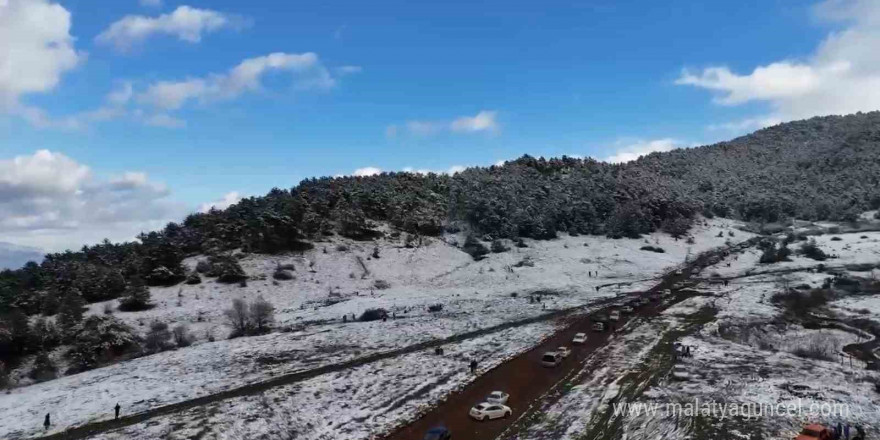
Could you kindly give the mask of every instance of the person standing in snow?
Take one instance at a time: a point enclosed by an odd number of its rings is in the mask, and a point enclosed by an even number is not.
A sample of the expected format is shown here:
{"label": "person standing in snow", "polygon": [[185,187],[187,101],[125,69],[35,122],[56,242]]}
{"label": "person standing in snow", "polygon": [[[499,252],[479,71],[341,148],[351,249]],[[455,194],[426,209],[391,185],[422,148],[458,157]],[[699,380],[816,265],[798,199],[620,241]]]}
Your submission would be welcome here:
{"label": "person standing in snow", "polygon": [[121,407],[118,402],[117,403],[114,408],[115,412],[115,419],[118,420],[119,418],[120,411]]}
{"label": "person standing in snow", "polygon": [[475,374],[478,364],[476,360],[474,358],[470,363],[470,369],[472,374]]}
{"label": "person standing in snow", "polygon": [[44,430],[48,430],[51,424],[50,421],[50,415],[48,412],[45,416],[44,423]]}
{"label": "person standing in snow", "polygon": [[848,424],[847,423],[844,427],[844,434],[845,440],[849,440],[850,436],[850,425]]}

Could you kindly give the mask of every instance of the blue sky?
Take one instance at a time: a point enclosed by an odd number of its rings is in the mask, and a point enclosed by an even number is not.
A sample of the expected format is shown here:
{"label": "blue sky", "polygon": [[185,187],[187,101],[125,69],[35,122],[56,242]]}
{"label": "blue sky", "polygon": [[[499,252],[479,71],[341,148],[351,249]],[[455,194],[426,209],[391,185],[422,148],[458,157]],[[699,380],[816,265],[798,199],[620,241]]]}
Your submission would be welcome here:
{"label": "blue sky", "polygon": [[[880,8],[868,1],[680,1],[488,2],[221,1],[122,0],[98,4],[94,1],[0,0],[0,29],[6,8],[7,43],[0,43],[0,170],[53,181],[58,176],[18,170],[15,158],[30,159],[30,169],[66,173],[69,165],[89,168],[83,180],[61,190],[75,193],[77,185],[107,186],[124,181],[151,189],[142,203],[162,202],[165,211],[127,220],[119,235],[173,218],[227,194],[259,195],[274,186],[291,187],[304,177],[352,173],[370,167],[383,170],[447,170],[455,166],[486,165],[525,154],[548,156],[573,155],[625,159],[646,151],[718,141],[776,122],[820,114],[876,109],[879,98],[830,102],[824,97],[841,94],[829,84],[845,82],[855,89],[875,79],[876,72],[839,64],[863,45],[873,50]],[[94,236],[83,232],[87,218],[62,226],[31,220],[47,214],[30,202],[27,219],[9,218],[0,240],[50,249]],[[248,60],[263,67],[246,82],[230,70]],[[14,53],[15,47],[49,47],[42,61]],[[21,22],[26,15],[55,30],[52,38]],[[20,75],[36,78],[33,85],[2,75],[4,64]],[[160,84],[178,87],[158,94]],[[27,186],[7,178],[9,188]],[[52,153],[35,161],[38,149]]]}

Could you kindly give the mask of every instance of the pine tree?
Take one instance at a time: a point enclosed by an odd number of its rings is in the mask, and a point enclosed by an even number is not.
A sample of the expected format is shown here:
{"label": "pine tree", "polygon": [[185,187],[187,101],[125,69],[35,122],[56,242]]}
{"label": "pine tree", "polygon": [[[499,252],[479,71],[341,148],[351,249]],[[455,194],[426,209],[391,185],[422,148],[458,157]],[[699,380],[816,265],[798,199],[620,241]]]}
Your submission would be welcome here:
{"label": "pine tree", "polygon": [[56,322],[63,332],[66,334],[83,320],[83,315],[86,310],[85,303],[79,291],[75,288],[71,288],[67,290],[62,298]]}
{"label": "pine tree", "polygon": [[119,310],[126,311],[137,311],[149,309],[153,306],[149,289],[140,278],[135,277],[131,280],[124,293],[124,295],[119,301]]}

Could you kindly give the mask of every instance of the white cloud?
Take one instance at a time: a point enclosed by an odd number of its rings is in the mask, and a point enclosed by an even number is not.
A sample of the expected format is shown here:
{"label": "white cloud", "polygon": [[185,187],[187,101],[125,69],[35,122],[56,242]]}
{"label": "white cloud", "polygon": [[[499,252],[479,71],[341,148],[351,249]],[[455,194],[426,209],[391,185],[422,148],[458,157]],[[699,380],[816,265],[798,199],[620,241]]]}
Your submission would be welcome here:
{"label": "white cloud", "polygon": [[345,76],[360,73],[364,70],[361,66],[348,65],[350,66],[342,66],[335,69],[338,76]]}
{"label": "white cloud", "polygon": [[242,199],[241,195],[237,192],[233,191],[226,194],[220,199],[210,202],[201,204],[199,208],[199,212],[207,212],[213,209],[223,210],[237,203]]}
{"label": "white cloud", "polygon": [[407,121],[406,124],[407,129],[411,134],[421,136],[427,136],[435,134],[439,132],[443,129],[443,125],[439,123],[432,122],[426,121],[414,121]]}
{"label": "white cloud", "polygon": [[[462,116],[450,121],[439,121],[409,120],[404,125],[408,133],[415,136],[430,136],[445,132],[466,133],[476,133],[485,132],[495,134],[499,133],[501,129],[500,124],[496,121],[497,112],[484,110],[473,116]],[[388,137],[394,137],[397,133],[398,129],[397,125],[391,125],[385,129],[388,136],[390,130],[394,133]]]}
{"label": "white cloud", "polygon": [[159,7],[163,4],[162,0],[139,0],[139,4],[142,6],[147,7]]}
{"label": "white cloud", "polygon": [[168,128],[185,128],[187,124],[185,120],[171,116],[165,113],[158,113],[144,118],[143,123],[148,126]]}
{"label": "white cloud", "polygon": [[137,96],[138,102],[165,110],[178,110],[190,101],[196,100],[202,103],[234,99],[247,92],[254,92],[262,90],[262,77],[272,71],[285,71],[293,74],[295,87],[301,89],[333,87],[335,82],[316,54],[310,52],[301,54],[278,53],[247,59],[223,74],[212,74],[202,78],[191,78],[180,81],[160,81],[151,85]]}
{"label": "white cloud", "polygon": [[128,15],[113,23],[95,38],[96,43],[113,46],[118,50],[127,50],[154,35],[166,35],[175,37],[182,41],[193,43],[199,43],[204,35],[226,28],[238,29],[246,25],[246,21],[240,17],[212,10],[195,8],[183,5],[179,7],[169,14],[163,14],[157,17],[151,17],[140,15]]}
{"label": "white cloud", "polygon": [[442,174],[453,175],[460,172],[464,171],[467,167],[460,165],[454,165],[445,170],[418,169],[410,167],[404,167],[401,171],[409,173],[420,174],[428,174],[432,173],[437,174]]}
{"label": "white cloud", "polygon": [[85,55],[76,51],[73,37],[70,33],[71,25],[71,14],[59,4],[43,0],[0,0],[0,114],[17,114],[34,125],[49,124],[49,119],[43,110],[22,103],[21,98],[29,94],[46,93],[56,89],[64,73],[71,70],[85,60]]}
{"label": "white cloud", "polygon": [[500,128],[496,120],[497,112],[493,111],[481,111],[476,116],[470,117],[462,117],[458,118],[451,123],[450,127],[452,131],[459,132],[473,133],[474,132],[497,132]]}
{"label": "white cloud", "polygon": [[109,238],[113,240],[129,240],[141,231],[161,228],[168,220],[184,215],[184,207],[168,201],[169,191],[165,185],[150,181],[145,173],[129,172],[115,178],[106,180],[95,177],[88,167],[58,152],[40,150],[33,154],[0,160],[0,241],[29,246],[35,246],[51,251],[58,251]]}
{"label": "white cloud", "polygon": [[352,175],[360,177],[369,176],[380,174],[382,170],[376,167],[366,167],[362,168],[356,169]]}
{"label": "white cloud", "polygon": [[642,156],[655,152],[664,152],[683,147],[684,144],[676,140],[668,138],[654,140],[627,142],[619,141],[614,148],[616,150],[614,154],[604,159],[607,163],[622,163],[635,160]]}
{"label": "white cloud", "polygon": [[815,13],[820,19],[846,24],[843,29],[829,34],[809,57],[801,61],[783,60],[754,68],[751,73],[738,74],[725,67],[710,67],[696,73],[685,70],[676,83],[707,89],[718,93],[713,100],[718,104],[732,106],[754,101],[767,103],[771,109],[770,113],[738,121],[715,125],[714,128],[734,129],[739,126],[749,128],[820,115],[853,113],[880,109],[880,3],[872,0],[828,0],[815,6]]}

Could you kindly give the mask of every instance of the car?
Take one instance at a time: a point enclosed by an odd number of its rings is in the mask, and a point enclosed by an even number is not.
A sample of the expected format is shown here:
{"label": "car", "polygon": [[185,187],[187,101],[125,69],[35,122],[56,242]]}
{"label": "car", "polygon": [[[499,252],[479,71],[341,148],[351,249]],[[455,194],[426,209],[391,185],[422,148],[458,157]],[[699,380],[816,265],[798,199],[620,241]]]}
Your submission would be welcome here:
{"label": "car", "polygon": [[587,340],[587,335],[584,333],[576,333],[573,338],[572,341],[573,344],[584,344]]}
{"label": "car", "polygon": [[608,317],[607,316],[603,314],[598,314],[600,315],[596,315],[593,319],[593,321],[597,322],[601,322],[604,323],[608,321]]}
{"label": "car", "polygon": [[633,307],[629,305],[626,305],[621,308],[621,311],[626,314],[630,314],[634,313],[634,309]]}
{"label": "car", "polygon": [[486,399],[486,403],[501,404],[506,404],[509,398],[509,394],[505,393],[501,391],[492,391]]}
{"label": "car", "polygon": [[669,289],[665,289],[661,291],[661,297],[665,298],[671,296],[672,294],[671,290]]}
{"label": "car", "polygon": [[546,367],[554,367],[560,364],[562,360],[562,356],[556,352],[545,352],[541,359],[541,364]]}
{"label": "car", "polygon": [[601,332],[605,331],[606,327],[605,323],[603,322],[595,322],[592,327],[593,331],[600,332]]}
{"label": "car", "polygon": [[615,322],[619,321],[621,316],[620,311],[616,310],[615,310],[610,313],[609,318],[610,320]]}
{"label": "car", "polygon": [[830,429],[818,424],[810,424],[805,426],[799,435],[794,440],[830,440],[834,437]]}
{"label": "car", "polygon": [[675,271],[675,275],[681,275],[683,274],[683,270],[679,269]]}
{"label": "car", "polygon": [[649,299],[645,297],[642,297],[638,300],[641,305],[647,305],[650,303]]}
{"label": "car", "polygon": [[438,426],[427,431],[427,432],[423,438],[423,440],[449,440],[452,438],[450,430],[442,426]]}
{"label": "car", "polygon": [[485,402],[473,406],[468,414],[474,419],[482,421],[501,418],[506,418],[512,414],[511,408],[502,404],[497,404]]}
{"label": "car", "polygon": [[556,353],[560,355],[563,358],[567,358],[571,353],[571,349],[565,346],[561,346],[557,348]]}

